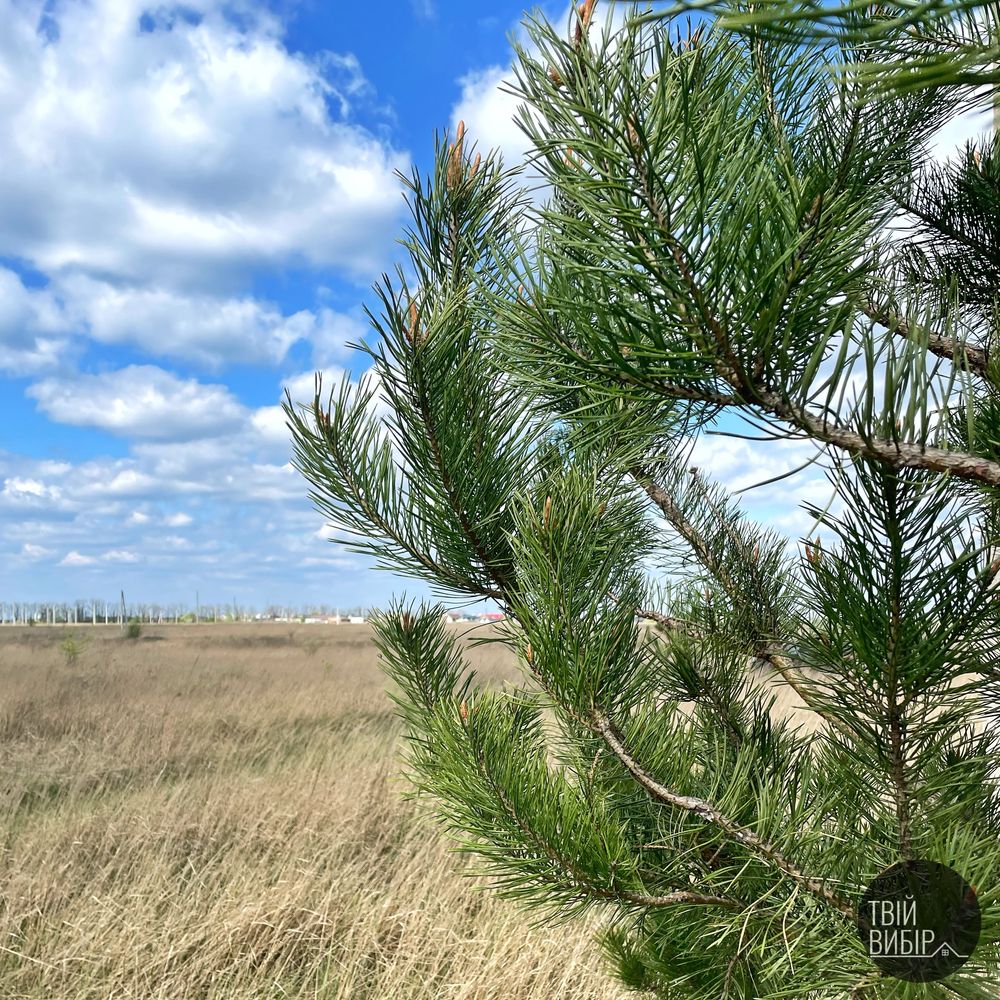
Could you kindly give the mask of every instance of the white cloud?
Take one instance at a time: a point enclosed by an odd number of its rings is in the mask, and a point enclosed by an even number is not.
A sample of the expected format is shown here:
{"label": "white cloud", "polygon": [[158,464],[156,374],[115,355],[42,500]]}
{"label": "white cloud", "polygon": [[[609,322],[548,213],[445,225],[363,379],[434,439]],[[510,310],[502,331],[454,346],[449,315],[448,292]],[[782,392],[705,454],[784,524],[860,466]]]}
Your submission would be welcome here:
{"label": "white cloud", "polygon": [[251,431],[255,445],[260,448],[282,454],[291,454],[291,439],[286,416],[280,405],[260,407],[250,417]]}
{"label": "white cloud", "polygon": [[285,49],[278,20],[262,10],[242,9],[239,26],[225,16],[222,0],[184,4],[197,17],[176,16],[180,5],[163,4],[139,27],[146,5],[138,0],[82,0],[45,11],[51,31],[38,31],[39,5],[2,0],[0,119],[8,142],[0,191],[0,209],[6,222],[0,235],[0,254],[16,255],[48,274],[75,271],[117,284],[127,280],[215,290],[253,266],[271,266],[293,258],[342,269],[365,280],[379,267],[395,233],[402,200],[392,170],[405,168],[406,160],[347,119],[368,88],[356,60],[348,53],[326,53],[310,58]]}
{"label": "white cloud", "polygon": [[202,384],[193,379],[184,380],[155,366],[142,365],[96,375],[80,374],[70,378],[47,378],[28,387],[26,394],[37,400],[40,409],[52,420],[73,425],[94,427],[119,435],[157,440],[188,440],[239,427],[246,418],[246,411],[225,386]]}
{"label": "white cloud", "polygon": [[466,145],[470,147],[474,141],[477,149],[485,158],[488,151],[495,148],[501,151],[505,166],[513,166],[523,161],[527,152],[532,149],[531,143],[514,121],[520,101],[502,89],[504,83],[513,81],[512,71],[499,65],[468,73],[459,79],[461,95],[452,113],[452,136],[459,120],[465,121],[467,133]]}
{"label": "white cloud", "polygon": [[76,551],[71,551],[57,564],[61,566],[82,566],[94,564],[96,560],[91,557],[83,555]]}
{"label": "white cloud", "polygon": [[[165,493],[182,491],[181,484],[159,481],[154,477],[131,467],[124,467],[121,461],[111,463],[97,461],[87,463],[78,470],[78,477],[84,481],[76,490],[77,497],[84,502],[102,499],[115,499],[125,497],[155,497]],[[186,484],[186,492],[194,492],[198,487],[194,484]]]}
{"label": "white cloud", "polygon": [[47,484],[40,480],[31,478],[12,477],[4,480],[3,490],[0,494],[3,498],[15,501],[28,502],[39,500],[56,500],[60,498],[61,492],[59,488]]}
{"label": "white cloud", "polygon": [[141,559],[136,553],[126,550],[111,550],[102,554],[100,558],[104,561],[108,562],[125,563],[136,563]]}
{"label": "white cloud", "polygon": [[67,361],[70,350],[70,341],[61,305],[49,289],[27,288],[19,276],[10,269],[0,266],[0,373],[15,376],[32,375],[55,368]]}
{"label": "white cloud", "polygon": [[128,518],[126,523],[139,525],[147,523],[151,520],[149,515],[139,511],[134,511]]}
{"label": "white cloud", "polygon": [[165,518],[163,523],[169,527],[183,527],[193,523],[193,518],[189,515],[183,512],[179,512],[169,515]]}
{"label": "white cloud", "polygon": [[53,555],[55,550],[31,543],[25,543],[22,547],[21,553],[24,558],[31,560],[38,560],[46,558],[48,556]]}
{"label": "white cloud", "polygon": [[133,345],[153,357],[185,358],[214,368],[223,362],[274,364],[282,361],[293,344],[302,339],[325,345],[333,339],[339,317],[324,308],[319,316],[306,309],[287,316],[273,305],[247,297],[222,297],[205,293],[180,293],[163,287],[118,285],[77,274],[58,279],[54,284],[64,304],[67,317],[75,329],[104,345]]}

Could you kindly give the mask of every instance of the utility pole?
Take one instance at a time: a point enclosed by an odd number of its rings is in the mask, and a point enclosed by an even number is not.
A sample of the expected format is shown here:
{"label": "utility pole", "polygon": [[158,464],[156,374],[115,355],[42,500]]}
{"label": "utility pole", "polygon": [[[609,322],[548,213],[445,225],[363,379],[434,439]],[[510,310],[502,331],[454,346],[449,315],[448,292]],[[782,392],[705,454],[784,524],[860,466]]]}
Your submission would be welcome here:
{"label": "utility pole", "polygon": [[120,629],[124,631],[125,623],[125,604],[124,591],[120,590],[120,611],[119,615],[120,625]]}

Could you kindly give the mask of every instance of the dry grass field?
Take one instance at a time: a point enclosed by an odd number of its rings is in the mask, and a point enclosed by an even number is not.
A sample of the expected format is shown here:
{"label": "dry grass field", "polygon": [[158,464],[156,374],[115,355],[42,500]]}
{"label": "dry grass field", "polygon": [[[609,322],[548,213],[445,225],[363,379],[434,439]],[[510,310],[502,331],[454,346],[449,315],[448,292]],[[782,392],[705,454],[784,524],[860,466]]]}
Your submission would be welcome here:
{"label": "dry grass field", "polygon": [[[579,924],[537,928],[513,905],[476,890],[464,860],[414,803],[401,800],[399,730],[367,625],[147,625],[142,638],[130,642],[115,628],[0,628],[0,807],[3,852],[0,897],[0,996],[5,1000],[110,1000],[115,997],[178,1000],[264,1000],[270,998],[398,998],[615,1000],[626,995],[604,974],[589,935]],[[484,676],[517,678],[517,669],[500,646],[479,647],[468,654]],[[73,634],[92,638],[73,664],[59,646]]]}

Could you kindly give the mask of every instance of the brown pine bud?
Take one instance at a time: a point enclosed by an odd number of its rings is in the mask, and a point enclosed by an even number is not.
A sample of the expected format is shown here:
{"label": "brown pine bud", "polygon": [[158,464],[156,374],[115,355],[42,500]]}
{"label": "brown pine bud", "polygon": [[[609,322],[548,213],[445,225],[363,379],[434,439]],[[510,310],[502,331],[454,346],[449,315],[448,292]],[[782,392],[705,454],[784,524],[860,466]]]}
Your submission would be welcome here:
{"label": "brown pine bud", "polygon": [[760,547],[758,542],[754,547],[753,553],[753,557],[754,561],[758,561],[760,554]]}
{"label": "brown pine bud", "polygon": [[481,160],[481,155],[477,152],[476,156],[471,168],[470,176],[475,176],[480,166]]}
{"label": "brown pine bud", "polygon": [[811,206],[805,218],[805,222],[806,226],[811,226],[815,224],[818,218],[822,205],[822,194],[818,194],[813,201]]}
{"label": "brown pine bud", "polygon": [[459,713],[462,720],[465,723],[468,719],[468,708],[467,703],[464,699],[460,705],[459,709]]}
{"label": "brown pine bud", "polygon": [[629,118],[627,122],[627,127],[630,144],[634,152],[638,152],[640,147],[639,136],[635,124],[634,119]]}
{"label": "brown pine bud", "polygon": [[705,588],[703,592],[706,602],[711,603],[713,598],[713,592],[709,588]]}
{"label": "brown pine bud", "polygon": [[584,33],[589,26],[596,0],[585,0],[578,8],[579,19],[576,28],[574,40],[575,47],[579,48],[582,42]]}
{"label": "brown pine bud", "polygon": [[988,578],[989,582],[992,582],[1000,571],[1000,556],[991,562],[988,572]]}
{"label": "brown pine bud", "polygon": [[547,496],[543,510],[543,526],[544,530],[548,530],[550,526],[551,516],[552,500],[551,496]]}
{"label": "brown pine bud", "polygon": [[558,71],[553,67],[549,69],[549,77],[551,78],[557,89],[563,86],[564,82]]}
{"label": "brown pine bud", "polygon": [[463,159],[465,126],[464,120],[460,120],[456,132],[456,141],[451,144],[449,160],[446,176],[446,183],[449,190],[454,194],[463,179],[464,171]]}
{"label": "brown pine bud", "polygon": [[412,615],[408,612],[403,612],[400,619],[401,626],[404,631],[410,631],[414,622]]}
{"label": "brown pine bud", "polygon": [[973,158],[975,165],[977,169],[982,170],[982,162],[980,152],[977,150],[973,150]]}
{"label": "brown pine bud", "polygon": [[598,508],[598,516],[603,516],[606,510],[606,503],[602,502]]}
{"label": "brown pine bud", "polygon": [[534,660],[534,653],[532,645],[529,643],[526,648],[525,655],[526,660],[529,664],[533,664]]}
{"label": "brown pine bud", "polygon": [[410,343],[414,343],[417,335],[418,314],[415,302],[410,301],[408,313],[409,321],[405,331],[407,339]]}
{"label": "brown pine bud", "polygon": [[818,536],[815,545],[811,545],[807,542],[805,546],[807,559],[814,565],[819,566],[822,561],[822,549],[821,540]]}

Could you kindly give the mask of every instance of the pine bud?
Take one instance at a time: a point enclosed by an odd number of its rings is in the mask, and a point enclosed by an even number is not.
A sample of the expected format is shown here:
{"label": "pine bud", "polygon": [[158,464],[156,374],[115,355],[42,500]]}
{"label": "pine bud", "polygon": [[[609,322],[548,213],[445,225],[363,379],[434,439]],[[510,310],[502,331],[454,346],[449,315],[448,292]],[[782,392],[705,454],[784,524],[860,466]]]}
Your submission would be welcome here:
{"label": "pine bud", "polygon": [[468,718],[468,708],[467,703],[464,699],[460,704],[459,711],[460,717],[463,722],[467,722]]}
{"label": "pine bud", "polygon": [[976,167],[981,171],[982,169],[982,162],[980,152],[977,150],[973,150],[973,159]]}
{"label": "pine bud", "polygon": [[416,342],[418,332],[417,328],[418,322],[418,314],[415,302],[411,301],[408,309],[409,322],[405,332],[408,341],[412,344]]}
{"label": "pine bud", "polygon": [[412,629],[414,622],[413,616],[408,612],[402,612],[400,619],[400,623],[403,630],[407,632]]}
{"label": "pine bud", "polygon": [[753,553],[753,557],[754,561],[758,561],[760,556],[760,548],[759,543],[756,543],[754,547]]}
{"label": "pine bud", "polygon": [[465,127],[464,120],[460,120],[456,132],[456,141],[450,145],[450,153],[446,176],[446,185],[451,193],[455,192],[463,179],[464,170],[463,159],[463,154]]}
{"label": "pine bud", "polygon": [[532,645],[529,643],[526,648],[525,655],[526,660],[529,664],[533,664],[534,660],[534,653]]}
{"label": "pine bud", "polygon": [[606,502],[602,502],[599,506],[597,512],[599,517],[604,515],[606,508]]}
{"label": "pine bud", "polygon": [[639,152],[640,145],[638,133],[633,119],[629,118],[627,122],[627,127],[629,139],[632,148],[635,152]]}
{"label": "pine bud", "polygon": [[562,87],[564,83],[563,79],[557,70],[553,67],[549,69],[549,77],[551,78],[557,89]]}
{"label": "pine bud", "polygon": [[988,582],[992,583],[992,582],[1000,571],[1000,556],[991,562],[988,572]]}
{"label": "pine bud", "polygon": [[705,599],[707,603],[711,603],[713,598],[713,593],[710,588],[705,588],[703,592]]}
{"label": "pine bud", "polygon": [[471,168],[470,172],[470,176],[474,177],[478,171],[481,161],[481,155],[477,152],[476,156]]}
{"label": "pine bud", "polygon": [[543,510],[543,529],[547,531],[550,526],[551,516],[552,500],[551,496],[547,496]]}
{"label": "pine bud", "polygon": [[821,540],[818,536],[815,545],[811,545],[807,542],[805,547],[807,559],[814,565],[819,566],[822,561],[822,549]]}
{"label": "pine bud", "polygon": [[806,226],[813,226],[817,221],[822,205],[822,194],[818,194],[814,199],[804,221]]}
{"label": "pine bud", "polygon": [[574,43],[575,47],[579,49],[583,39],[584,32],[589,26],[596,0],[585,0],[578,8],[579,19],[576,28]]}

